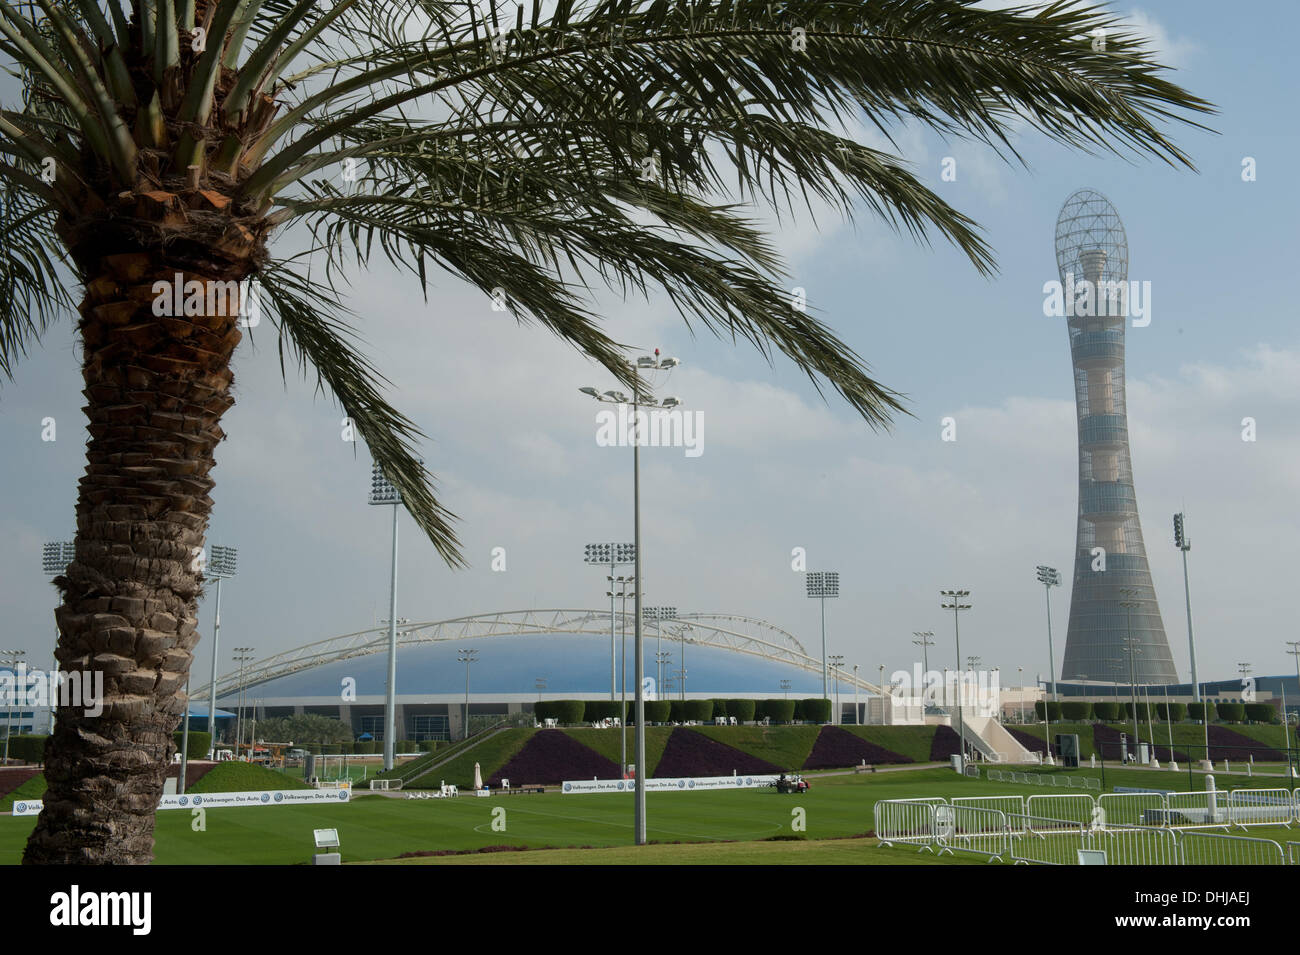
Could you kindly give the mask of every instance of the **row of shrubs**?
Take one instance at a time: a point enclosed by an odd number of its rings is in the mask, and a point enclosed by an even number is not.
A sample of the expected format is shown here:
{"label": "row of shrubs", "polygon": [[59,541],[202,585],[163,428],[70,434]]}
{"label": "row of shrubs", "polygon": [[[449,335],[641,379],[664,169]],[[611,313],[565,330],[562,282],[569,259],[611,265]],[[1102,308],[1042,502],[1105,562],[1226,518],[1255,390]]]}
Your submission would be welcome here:
{"label": "row of shrubs", "polygon": [[[647,723],[688,722],[707,722],[717,717],[735,718],[739,724],[766,718],[773,722],[787,723],[792,721],[829,722],[832,708],[830,701],[822,698],[797,700],[775,699],[762,700],[742,699],[662,700],[644,702]],[[635,705],[629,700],[624,713],[622,701],[606,701],[557,700],[538,702],[533,709],[536,720],[555,719],[561,726],[619,718],[621,712],[625,722],[635,722]]]}
{"label": "row of shrubs", "polygon": [[1149,718],[1149,714],[1162,721],[1180,722],[1189,717],[1198,721],[1204,719],[1208,708],[1208,719],[1234,723],[1246,722],[1271,723],[1278,719],[1276,707],[1265,703],[1163,703],[1129,702],[1037,701],[1034,706],[1038,719],[1043,720],[1045,712],[1052,720],[1079,722],[1093,720],[1105,722],[1133,718],[1135,705],[1137,718],[1141,720]]}
{"label": "row of shrubs", "polygon": [[[8,752],[11,760],[20,760],[31,763],[42,763],[47,735],[13,735],[8,742]],[[1,748],[4,743],[0,743]]]}

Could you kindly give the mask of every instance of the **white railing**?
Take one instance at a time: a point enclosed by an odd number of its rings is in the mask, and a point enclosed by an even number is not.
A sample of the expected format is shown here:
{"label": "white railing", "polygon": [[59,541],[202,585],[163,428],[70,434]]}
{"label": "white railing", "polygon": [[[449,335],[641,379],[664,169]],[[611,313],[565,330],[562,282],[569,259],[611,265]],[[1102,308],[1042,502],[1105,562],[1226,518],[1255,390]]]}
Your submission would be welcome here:
{"label": "white railing", "polygon": [[1027,798],[1024,812],[1030,816],[1037,816],[1055,820],[1064,820],[1089,825],[1093,824],[1095,817],[1096,801],[1091,795],[1085,794],[1063,795],[1036,795]]}
{"label": "white railing", "polygon": [[1210,791],[1170,793],[1166,794],[1166,807],[1164,824],[1175,828],[1214,827],[1227,829],[1230,824],[1228,808],[1229,793],[1225,791],[1211,790]]}
{"label": "white railing", "polygon": [[881,800],[876,802],[874,809],[875,831],[882,847],[898,844],[921,846],[920,851],[933,851],[930,844],[934,841],[936,806],[945,804],[941,797],[933,798]]}
{"label": "white railing", "polygon": [[934,822],[935,842],[939,854],[961,852],[966,852],[984,856],[989,861],[1004,856],[1010,847],[1007,816],[1000,810],[968,806],[934,806]]}
{"label": "white railing", "polygon": [[1167,806],[1164,793],[1106,793],[1099,796],[1097,800],[1103,814],[1102,820],[1105,826],[1164,826],[1167,818]]}
{"label": "white railing", "polygon": [[1195,831],[1178,832],[1179,862],[1184,865],[1286,865],[1286,859],[1281,846],[1272,840]]}
{"label": "white railing", "polygon": [[1088,848],[1106,851],[1107,865],[1178,865],[1180,860],[1178,843],[1174,832],[1167,829],[1133,826],[1112,827],[1108,823],[1105,829],[1095,828],[1088,833]]}
{"label": "white railing", "polygon": [[1231,824],[1244,828],[1251,825],[1290,826],[1296,812],[1295,795],[1286,789],[1238,789],[1230,792],[1228,803]]}
{"label": "white railing", "polygon": [[1070,820],[1055,819],[1027,814],[1007,814],[1008,826],[1013,831],[1009,851],[1011,860],[1017,864],[1075,865],[1078,861],[1077,849],[1085,847],[1087,832],[1085,824]]}
{"label": "white railing", "polygon": [[1025,805],[1025,797],[1021,795],[994,795],[990,796],[976,796],[952,797],[950,802],[953,807],[964,807],[996,809],[1008,814],[1013,813],[1024,814],[1026,810]]}

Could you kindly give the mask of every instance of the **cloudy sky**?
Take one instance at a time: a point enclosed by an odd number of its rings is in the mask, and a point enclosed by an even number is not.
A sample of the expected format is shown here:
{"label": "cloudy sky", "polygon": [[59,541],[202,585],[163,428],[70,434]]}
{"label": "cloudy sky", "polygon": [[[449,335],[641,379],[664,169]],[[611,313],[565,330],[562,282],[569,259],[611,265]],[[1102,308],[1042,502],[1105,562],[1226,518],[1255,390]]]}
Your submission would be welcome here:
{"label": "cloudy sky", "polygon": [[[1171,539],[1171,514],[1185,508],[1191,540],[1191,589],[1202,679],[1231,677],[1244,660],[1259,674],[1292,672],[1284,641],[1293,638],[1290,569],[1297,567],[1297,492],[1300,488],[1300,351],[1295,300],[1297,183],[1293,38],[1300,23],[1294,4],[1268,1],[1237,18],[1202,0],[1155,0],[1117,8],[1149,36],[1179,83],[1219,106],[1213,133],[1175,131],[1199,171],[1073,153],[1029,132],[1016,141],[1030,168],[1006,165],[984,147],[899,129],[900,148],[930,185],[981,224],[998,257],[999,275],[985,280],[953,248],[919,246],[862,213],[853,225],[824,214],[774,226],[807,301],[870,363],[877,378],[906,395],[909,412],[890,433],[874,433],[837,400],[824,401],[785,360],[770,365],[750,348],[693,335],[666,300],[600,299],[612,335],[633,348],[681,358],[663,389],[703,416],[703,455],[656,447],[641,457],[646,602],[765,618],[817,646],[819,613],[790,564],[794,548],[805,548],[809,568],[839,570],[843,595],[829,607],[829,649],[868,671],[912,667],[912,631],[936,630],[940,664],[952,662],[952,620],[939,609],[939,589],[971,589],[973,609],[962,616],[962,651],[1002,670],[1004,684],[1047,671],[1044,600],[1034,565],[1061,567],[1067,583],[1051,596],[1058,666],[1063,654],[1078,501],[1073,383],[1065,322],[1043,316],[1043,284],[1056,278],[1052,230],[1063,200],[1081,186],[1107,194],[1128,228],[1131,279],[1152,283],[1151,324],[1128,330],[1128,403],[1137,494],[1158,597],[1180,676],[1188,677],[1187,634],[1180,559]],[[402,516],[398,614],[419,622],[506,609],[603,606],[604,572],[581,563],[585,542],[631,539],[631,451],[597,444],[596,406],[578,386],[612,387],[605,374],[539,328],[519,325],[457,279],[442,275],[426,303],[411,278],[377,263],[347,294],[369,353],[391,380],[394,401],[429,436],[422,451],[459,523],[471,568],[452,573]],[[233,645],[253,645],[261,656],[372,625],[387,613],[390,512],[366,505],[371,464],[365,447],[341,440],[341,412],[300,377],[282,381],[272,328],[259,327],[236,354],[236,405],[225,419],[209,541],[239,548],[239,577],[223,587],[223,672]],[[54,592],[39,570],[42,542],[72,537],[74,496],[85,453],[78,353],[70,320],[56,328],[0,390],[0,643],[45,662],[52,648]],[[956,159],[956,181],[940,181],[944,157]],[[41,441],[43,418],[57,421],[57,441]],[[943,418],[955,418],[957,441],[941,441]],[[1241,440],[1245,417],[1256,419],[1257,441]],[[199,609],[204,633],[211,631],[211,597]],[[1242,181],[1244,158],[1256,160],[1257,180]],[[506,570],[492,571],[491,552],[504,547]],[[206,675],[211,651],[200,643],[196,667]]]}

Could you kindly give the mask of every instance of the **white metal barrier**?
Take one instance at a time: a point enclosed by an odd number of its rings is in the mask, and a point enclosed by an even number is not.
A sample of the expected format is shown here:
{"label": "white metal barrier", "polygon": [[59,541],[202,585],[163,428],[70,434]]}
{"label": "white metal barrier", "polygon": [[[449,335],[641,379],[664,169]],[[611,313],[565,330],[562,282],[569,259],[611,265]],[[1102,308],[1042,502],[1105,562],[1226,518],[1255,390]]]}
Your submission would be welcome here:
{"label": "white metal barrier", "polygon": [[1096,800],[1089,794],[1055,795],[1036,795],[1027,797],[1024,811],[1027,816],[1036,816],[1056,820],[1066,820],[1091,826],[1095,818]]}
{"label": "white metal barrier", "polygon": [[1166,794],[1166,808],[1163,824],[1176,828],[1209,827],[1229,828],[1230,822],[1228,807],[1229,792],[1212,789],[1212,791],[1170,793]]}
{"label": "white metal barrier", "polygon": [[1244,828],[1251,825],[1290,826],[1296,811],[1294,793],[1285,789],[1238,789],[1230,792],[1228,802],[1230,820],[1232,824]]}
{"label": "white metal barrier", "polygon": [[1078,863],[1077,849],[1085,847],[1087,831],[1085,824],[1071,820],[1055,819],[1027,814],[1007,814],[1008,825],[1012,832],[1009,850],[1011,860],[1017,864],[1073,865]]}
{"label": "white metal barrier", "polygon": [[1099,796],[1097,801],[1103,813],[1103,821],[1106,826],[1163,826],[1168,816],[1166,800],[1163,793],[1106,793]]}
{"label": "white metal barrier", "polygon": [[1008,813],[1024,814],[1026,810],[1025,805],[1025,796],[1017,795],[972,796],[952,797],[950,801],[953,807],[969,807],[995,809]]}
{"label": "white metal barrier", "polygon": [[941,798],[878,800],[874,809],[875,831],[881,846],[900,844],[919,845],[921,851],[932,851],[931,846],[935,836],[935,824],[936,806],[945,804]]}
{"label": "white metal barrier", "polygon": [[1179,848],[1174,831],[1166,829],[1135,826],[1112,827],[1108,823],[1105,829],[1092,829],[1088,835],[1088,848],[1106,851],[1107,865],[1179,865]]}
{"label": "white metal barrier", "polygon": [[1277,842],[1270,840],[1197,831],[1192,830],[1176,833],[1179,849],[1179,862],[1184,865],[1286,865],[1286,860],[1282,848]]}
{"label": "white metal barrier", "polygon": [[934,822],[935,840],[939,854],[965,852],[981,855],[990,861],[1006,854],[1010,847],[1007,816],[1000,810],[979,807],[950,805],[934,807]]}
{"label": "white metal barrier", "polygon": [[1288,842],[1286,845],[1288,856],[1288,863],[1291,865],[1300,865],[1300,842]]}

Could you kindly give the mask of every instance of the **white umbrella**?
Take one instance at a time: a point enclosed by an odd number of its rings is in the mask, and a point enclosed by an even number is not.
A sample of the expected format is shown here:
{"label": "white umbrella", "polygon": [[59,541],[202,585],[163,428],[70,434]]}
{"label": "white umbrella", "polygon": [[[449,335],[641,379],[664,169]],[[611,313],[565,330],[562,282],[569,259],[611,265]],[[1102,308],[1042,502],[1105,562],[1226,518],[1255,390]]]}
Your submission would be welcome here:
{"label": "white umbrella", "polygon": [[474,786],[476,790],[481,790],[483,786],[480,764],[476,761],[474,769]]}

